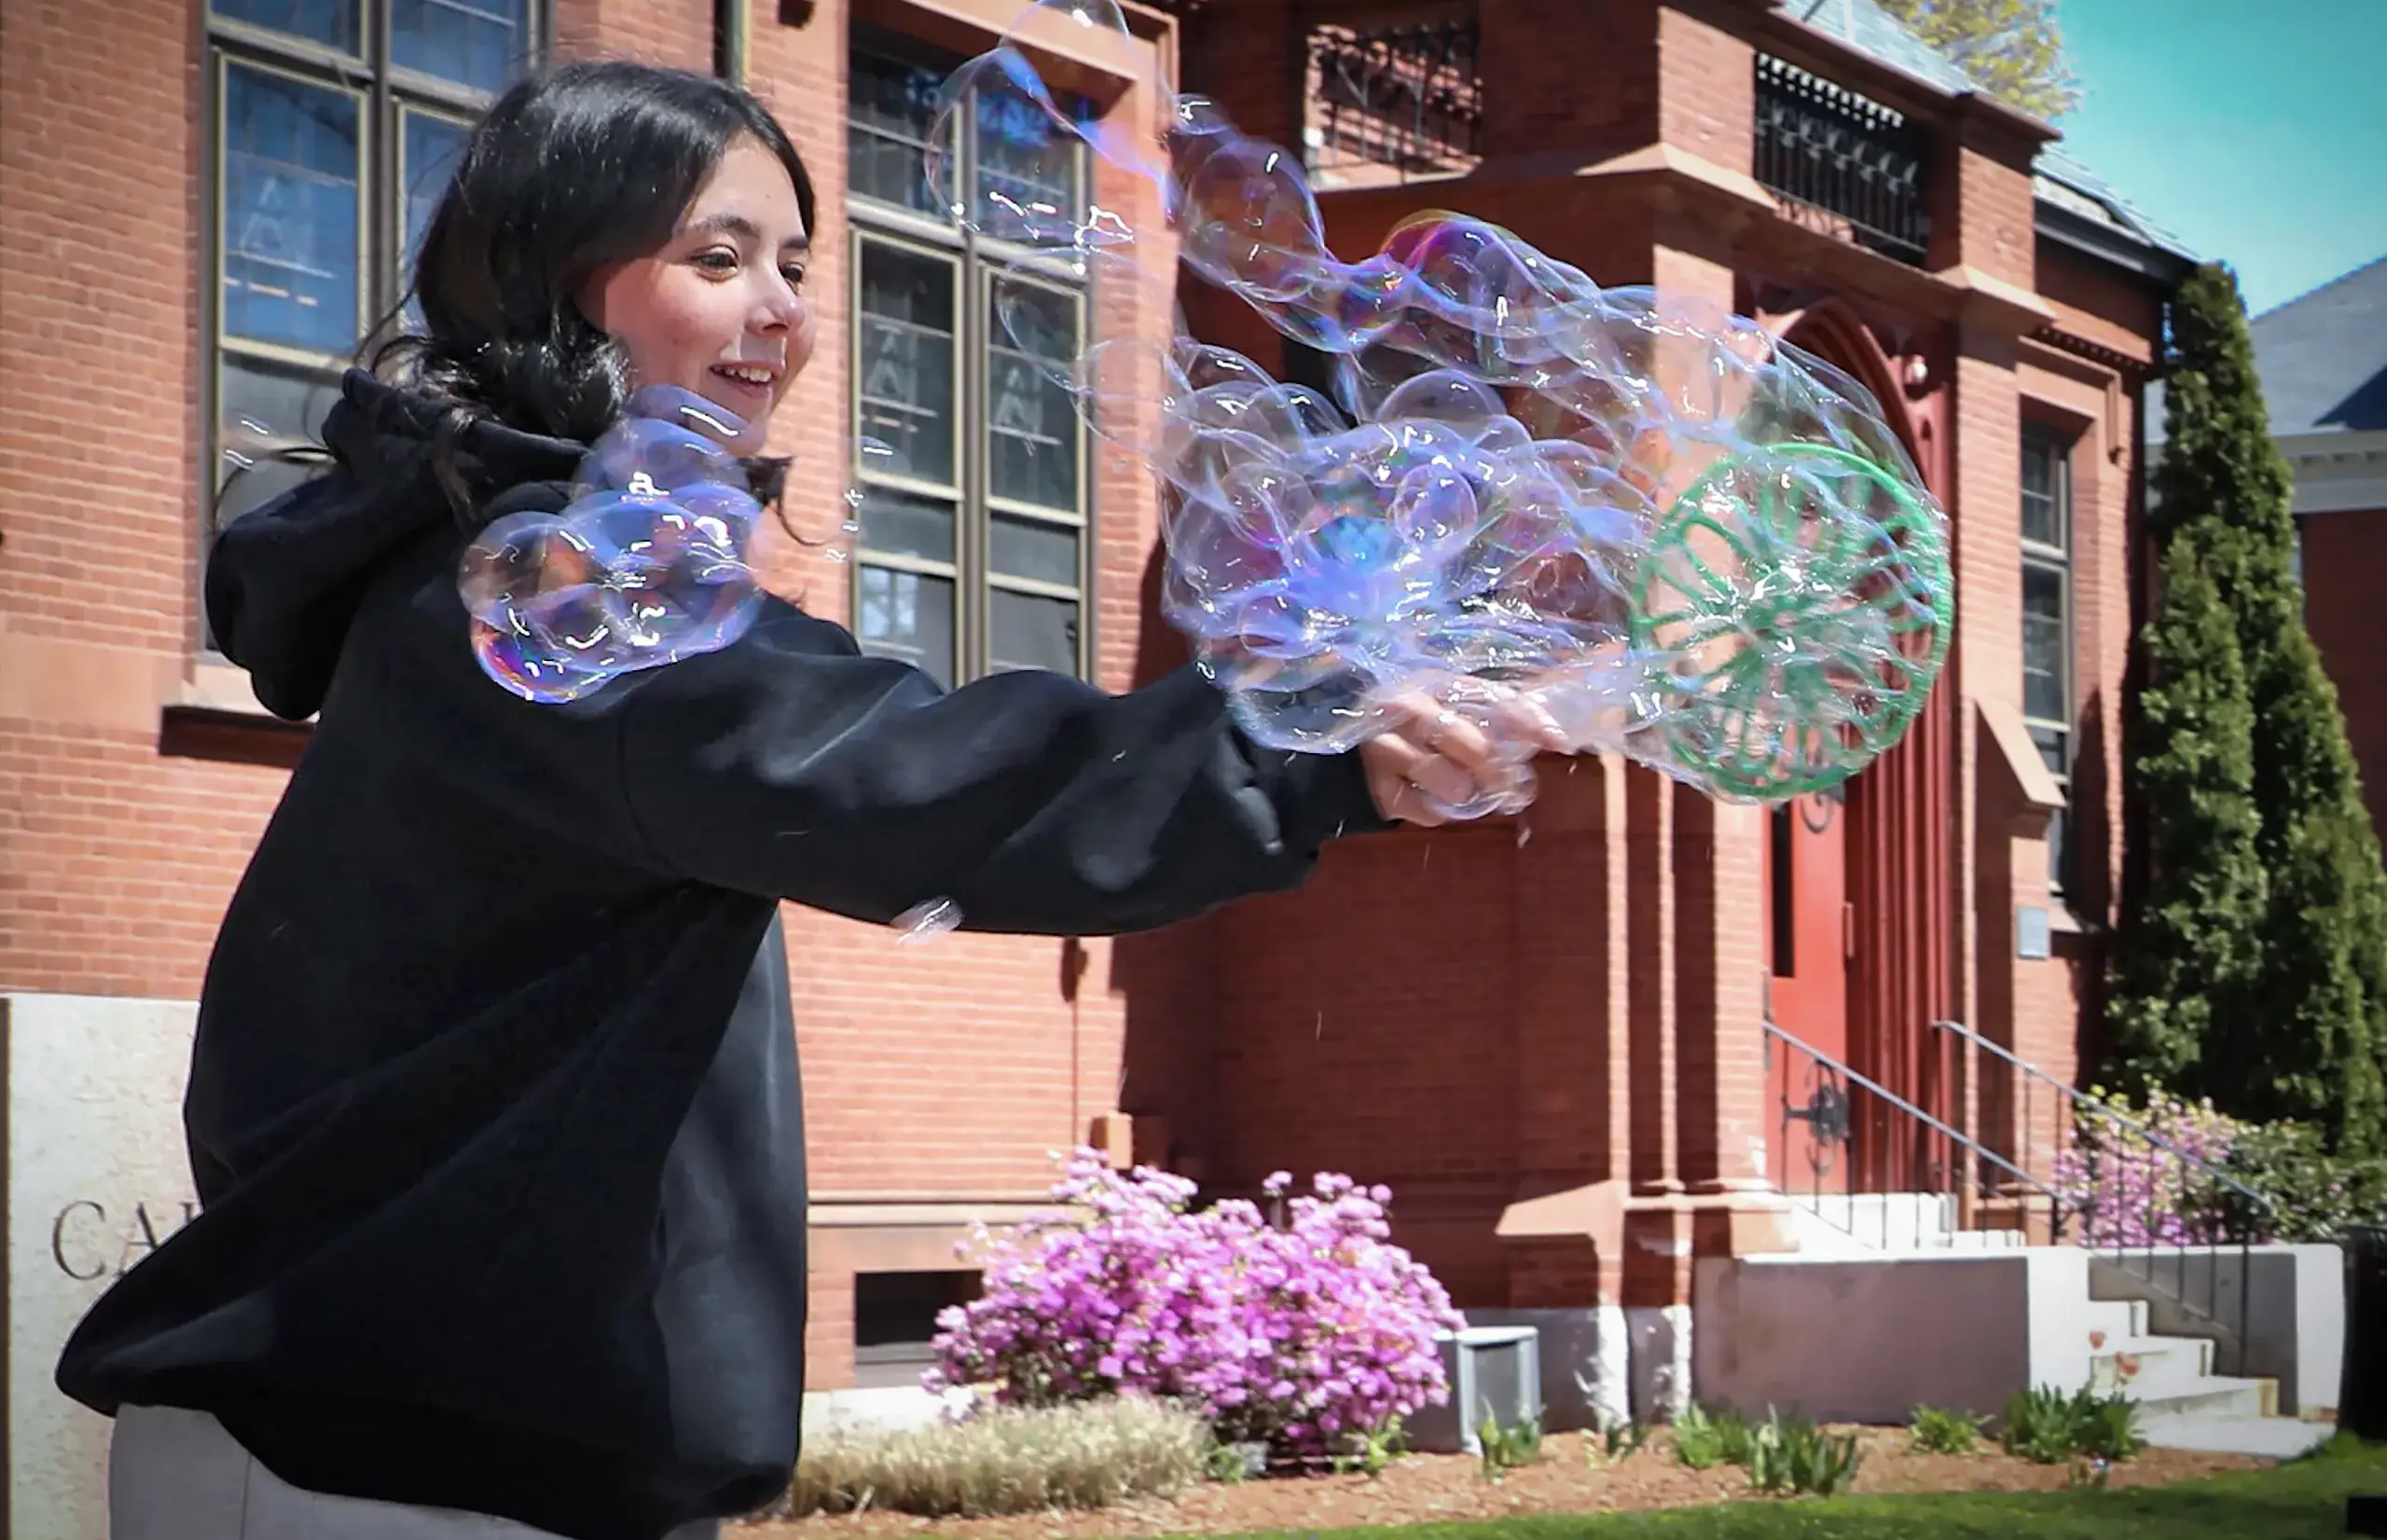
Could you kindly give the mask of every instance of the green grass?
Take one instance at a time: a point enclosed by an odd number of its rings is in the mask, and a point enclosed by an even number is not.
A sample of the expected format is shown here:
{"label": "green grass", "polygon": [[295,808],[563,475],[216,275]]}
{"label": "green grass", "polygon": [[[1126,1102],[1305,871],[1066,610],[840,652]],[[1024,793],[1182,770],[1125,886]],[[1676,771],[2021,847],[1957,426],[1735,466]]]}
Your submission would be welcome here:
{"label": "green grass", "polygon": [[1495,1522],[1344,1532],[1348,1536],[1398,1534],[1404,1540],[2332,1540],[2344,1534],[2344,1500],[2356,1492],[2387,1492],[2387,1445],[2361,1445],[2341,1437],[2311,1457],[2267,1470],[2244,1472],[2164,1488],[2008,1494],[1887,1495],[1784,1502],[1740,1502],[1699,1508],[1600,1517],[1532,1517]]}

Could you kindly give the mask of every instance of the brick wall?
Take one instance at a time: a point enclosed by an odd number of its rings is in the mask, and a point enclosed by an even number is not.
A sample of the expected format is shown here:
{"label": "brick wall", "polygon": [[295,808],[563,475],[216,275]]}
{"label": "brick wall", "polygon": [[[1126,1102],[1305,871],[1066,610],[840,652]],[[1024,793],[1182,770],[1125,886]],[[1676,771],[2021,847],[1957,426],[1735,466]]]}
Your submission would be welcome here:
{"label": "brick wall", "polygon": [[282,780],[278,772],[160,757],[160,703],[181,696],[190,677],[200,482],[197,230],[199,43],[192,7],[183,0],[66,8],[8,0],[0,29],[0,983],[23,990],[188,997],[242,858],[261,830]]}
{"label": "brick wall", "polygon": [[2376,576],[2387,560],[2387,509],[2305,514],[2297,519],[2302,543],[2307,623],[2339,695],[2364,782],[2365,793],[2374,825],[2387,830],[2387,634],[2377,619]]}

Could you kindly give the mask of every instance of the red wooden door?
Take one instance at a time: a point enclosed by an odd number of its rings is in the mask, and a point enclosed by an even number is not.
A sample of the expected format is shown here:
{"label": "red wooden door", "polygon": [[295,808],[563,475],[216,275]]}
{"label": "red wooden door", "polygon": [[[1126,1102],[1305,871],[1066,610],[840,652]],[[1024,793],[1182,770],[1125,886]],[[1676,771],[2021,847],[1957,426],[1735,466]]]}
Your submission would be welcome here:
{"label": "red wooden door", "polygon": [[[1838,793],[1802,796],[1772,809],[1766,844],[1767,944],[1771,1019],[1783,1032],[1834,1062],[1849,1059],[1849,969],[1855,943],[1847,881],[1845,809]],[[1794,1045],[1769,1043],[1769,1175],[1786,1191],[1848,1190],[1848,1088],[1835,1070]]]}

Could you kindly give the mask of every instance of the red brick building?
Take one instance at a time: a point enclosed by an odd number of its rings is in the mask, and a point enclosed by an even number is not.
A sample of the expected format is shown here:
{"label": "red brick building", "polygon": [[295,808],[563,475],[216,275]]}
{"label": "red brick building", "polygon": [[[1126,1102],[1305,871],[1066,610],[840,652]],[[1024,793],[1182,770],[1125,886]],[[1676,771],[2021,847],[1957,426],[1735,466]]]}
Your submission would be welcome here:
{"label": "red brick building", "polygon": [[[912,1338],[970,1221],[1013,1217],[1045,1187],[1048,1150],[1095,1137],[1239,1191],[1275,1169],[1336,1168],[1394,1186],[1400,1231],[1469,1307],[1556,1305],[1650,1311],[1647,1352],[1677,1363],[1693,1256],[1779,1244],[1780,1187],[1815,1179],[1814,1092],[1850,1068],[2001,1149],[2045,1161],[1996,1075],[1953,1073],[1934,1021],[1956,1021],[2072,1079],[2122,853],[2119,714],[2140,584],[2140,404],[2178,253],[2053,147],[2051,131],[1985,99],[1863,0],[1487,0],[1340,6],[1328,0],[1129,1],[1138,60],[1219,99],[1248,131],[1304,147],[1339,250],[1359,254],[1409,210],[1447,205],[1500,222],[1605,283],[1652,282],[1732,306],[1851,372],[1880,396],[1953,520],[1960,619],[1948,676],[1908,743],[1833,799],[1777,810],[1723,805],[1613,761],[1552,765],[1529,819],[1347,842],[1304,892],[1121,942],[946,936],[927,945],[803,912],[788,927],[812,1121],[814,1376],[850,1383],[855,1349]],[[1154,614],[1157,509],[1140,467],[1079,434],[989,321],[1000,296],[1019,291],[1081,338],[1166,324],[1127,296],[1079,291],[941,223],[912,177],[937,76],[1009,22],[1010,0],[145,0],[83,7],[0,4],[0,993],[192,999],[221,909],[305,732],[264,718],[204,636],[197,584],[232,419],[308,427],[353,337],[399,300],[399,266],[462,121],[524,58],[598,51],[746,72],[815,168],[822,348],[779,419],[798,522],[835,534],[855,431],[903,441],[910,474],[873,484],[851,558],[779,540],[766,556],[778,584],[950,679],[1022,662],[1074,668],[1122,690],[1182,655]],[[974,172],[1132,206],[1151,194],[995,115],[975,116],[959,149]],[[1906,1134],[1856,1117],[1828,1179],[1892,1188],[1926,1180]],[[1099,111],[1137,111],[1138,85],[1110,58],[1046,51],[1047,74]],[[1214,296],[1186,296],[1200,330],[1296,374],[1309,365]]]}

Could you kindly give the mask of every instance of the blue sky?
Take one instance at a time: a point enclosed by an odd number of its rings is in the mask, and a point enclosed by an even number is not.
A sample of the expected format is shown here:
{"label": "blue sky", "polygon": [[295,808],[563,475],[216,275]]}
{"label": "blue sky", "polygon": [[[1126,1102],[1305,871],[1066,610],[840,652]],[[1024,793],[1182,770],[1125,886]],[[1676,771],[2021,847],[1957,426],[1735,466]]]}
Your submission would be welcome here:
{"label": "blue sky", "polygon": [[2080,107],[2060,124],[2070,150],[2152,219],[2177,235],[2201,256],[2228,261],[2237,268],[2252,311],[2259,313],[2387,253],[2387,0],[2057,0],[2057,17],[2084,94]]}

